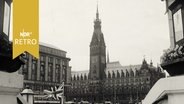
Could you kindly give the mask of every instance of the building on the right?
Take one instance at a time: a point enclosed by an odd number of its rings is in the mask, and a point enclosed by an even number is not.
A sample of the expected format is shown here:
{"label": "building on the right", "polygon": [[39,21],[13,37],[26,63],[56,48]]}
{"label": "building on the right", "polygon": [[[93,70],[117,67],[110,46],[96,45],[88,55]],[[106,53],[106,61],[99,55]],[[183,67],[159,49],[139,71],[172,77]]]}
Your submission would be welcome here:
{"label": "building on the right", "polygon": [[166,2],[166,7],[168,16],[169,24],[170,36],[170,40],[171,44],[169,49],[167,49],[161,57],[161,67],[169,73],[170,77],[161,79],[157,81],[157,82],[152,88],[146,96],[144,100],[143,99],[142,104],[182,104],[184,101],[184,76],[184,5],[184,1],[182,0],[161,0]]}
{"label": "building on the right", "polygon": [[166,50],[161,58],[161,65],[170,75],[171,76],[181,75],[184,74],[184,69],[183,71],[184,63],[184,46],[184,25],[183,27],[184,21],[184,9],[183,4],[184,6],[184,1],[182,0],[166,0],[166,5],[169,21],[170,38],[171,44],[170,48]]}
{"label": "building on the right", "polygon": [[[168,14],[169,26],[170,34],[170,38],[171,48],[173,48],[178,44],[182,44],[184,40],[183,27],[184,12],[183,3],[184,3],[183,0],[165,0],[165,3],[166,1],[166,13]],[[161,0],[163,1],[164,1],[164,0]]]}

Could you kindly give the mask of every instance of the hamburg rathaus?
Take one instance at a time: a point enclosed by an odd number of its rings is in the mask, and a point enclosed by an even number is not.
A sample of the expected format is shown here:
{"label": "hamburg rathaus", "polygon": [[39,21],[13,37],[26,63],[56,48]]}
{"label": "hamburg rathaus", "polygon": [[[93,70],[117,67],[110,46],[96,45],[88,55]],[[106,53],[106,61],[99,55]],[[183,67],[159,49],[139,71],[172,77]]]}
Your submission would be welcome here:
{"label": "hamburg rathaus", "polygon": [[67,91],[66,95],[67,101],[72,100],[77,101],[75,102],[86,101],[92,103],[104,103],[104,102],[124,104],[139,104],[141,101],[146,95],[157,80],[165,76],[164,72],[157,66],[157,67],[153,66],[153,62],[148,63],[145,59],[143,59],[142,64],[125,66],[122,66],[118,61],[114,62],[110,62],[108,52],[106,56],[106,47],[105,43],[104,36],[101,30],[101,21],[99,17],[98,7],[97,6],[96,18],[94,21],[94,30],[92,38],[90,45],[90,64],[89,71],[84,71],[72,72],[71,82],[71,86]]}

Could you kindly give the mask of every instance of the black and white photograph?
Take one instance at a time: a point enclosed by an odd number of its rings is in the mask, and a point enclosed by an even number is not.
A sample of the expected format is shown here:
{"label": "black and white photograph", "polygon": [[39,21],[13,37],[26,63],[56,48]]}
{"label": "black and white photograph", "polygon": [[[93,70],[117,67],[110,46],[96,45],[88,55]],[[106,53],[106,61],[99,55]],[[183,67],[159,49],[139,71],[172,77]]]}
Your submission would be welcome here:
{"label": "black and white photograph", "polygon": [[[25,49],[25,51],[14,58],[14,52],[15,48],[14,43],[15,36],[14,32],[18,25],[25,26],[22,22],[17,22],[14,16],[19,17],[19,13],[14,9],[20,6],[13,5],[25,0],[0,0],[0,104],[180,104],[184,103],[184,26],[184,0],[32,0],[39,4],[31,7],[24,10],[31,10],[39,15],[32,18],[34,26],[31,26],[38,30],[39,34],[36,34],[38,45],[38,49],[31,47],[30,49],[38,53],[38,57],[31,53],[31,51]],[[28,39],[26,44],[30,46],[29,42],[31,42],[32,36],[35,32],[30,31],[26,28],[21,28],[22,34],[23,40]],[[23,17],[25,20],[30,21],[27,16]],[[19,43],[23,44],[26,42],[21,40]]]}

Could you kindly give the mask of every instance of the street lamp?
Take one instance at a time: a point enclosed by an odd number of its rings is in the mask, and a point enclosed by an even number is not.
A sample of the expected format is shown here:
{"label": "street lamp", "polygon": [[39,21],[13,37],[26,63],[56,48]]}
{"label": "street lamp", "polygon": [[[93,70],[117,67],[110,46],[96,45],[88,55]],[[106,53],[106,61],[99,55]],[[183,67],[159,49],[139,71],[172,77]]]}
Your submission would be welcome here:
{"label": "street lamp", "polygon": [[34,94],[32,90],[27,86],[26,89],[24,89],[21,93],[21,94],[25,100],[26,100],[28,104],[34,104]]}

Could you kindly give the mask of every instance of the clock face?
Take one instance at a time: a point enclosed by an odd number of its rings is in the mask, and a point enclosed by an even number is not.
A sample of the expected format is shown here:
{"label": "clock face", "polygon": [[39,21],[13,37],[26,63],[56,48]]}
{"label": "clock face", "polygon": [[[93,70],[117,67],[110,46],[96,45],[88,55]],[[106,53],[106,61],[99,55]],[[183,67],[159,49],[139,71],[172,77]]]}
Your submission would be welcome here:
{"label": "clock face", "polygon": [[105,63],[105,57],[103,56],[101,56],[101,62],[104,63]]}
{"label": "clock face", "polygon": [[91,58],[91,62],[93,63],[97,63],[98,59],[98,57],[94,56],[92,57]]}

